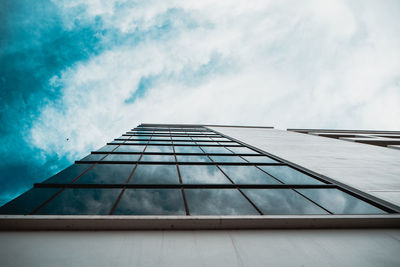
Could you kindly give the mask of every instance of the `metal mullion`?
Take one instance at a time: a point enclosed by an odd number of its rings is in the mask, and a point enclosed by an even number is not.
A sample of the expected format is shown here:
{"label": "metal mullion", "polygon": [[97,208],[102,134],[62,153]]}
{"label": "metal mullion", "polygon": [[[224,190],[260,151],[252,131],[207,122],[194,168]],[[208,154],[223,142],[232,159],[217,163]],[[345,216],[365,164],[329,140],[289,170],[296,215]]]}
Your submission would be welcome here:
{"label": "metal mullion", "polygon": [[311,199],[298,191],[296,189],[292,188],[290,189],[292,190],[299,194],[316,205],[326,211],[330,214],[333,215],[331,214],[335,214],[334,213],[323,207],[323,206],[316,202]]}
{"label": "metal mullion", "polygon": [[[255,167],[263,172],[272,178],[283,184],[285,184],[284,182],[272,175],[262,169],[257,166],[259,164],[253,166],[255,166]],[[278,165],[281,166],[283,165]],[[283,166],[285,166],[284,164]]]}
{"label": "metal mullion", "polygon": [[31,215],[32,215],[39,211],[39,210],[47,204],[62,192],[66,189],[64,188],[62,188],[54,194],[48,199],[38,206],[32,211],[28,214]]}

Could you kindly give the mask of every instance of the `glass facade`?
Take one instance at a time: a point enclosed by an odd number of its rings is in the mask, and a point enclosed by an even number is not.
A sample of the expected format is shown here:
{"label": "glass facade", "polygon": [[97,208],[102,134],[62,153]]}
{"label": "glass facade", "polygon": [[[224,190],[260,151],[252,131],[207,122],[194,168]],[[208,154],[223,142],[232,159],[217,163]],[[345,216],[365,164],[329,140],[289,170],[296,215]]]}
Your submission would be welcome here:
{"label": "glass facade", "polygon": [[0,208],[0,214],[44,214],[77,215],[81,214],[94,215],[278,215],[327,214],[384,214],[392,211],[362,197],[349,192],[339,186],[280,160],[246,145],[232,140],[228,137],[201,126],[138,126],[45,181],[37,184],[32,189]]}

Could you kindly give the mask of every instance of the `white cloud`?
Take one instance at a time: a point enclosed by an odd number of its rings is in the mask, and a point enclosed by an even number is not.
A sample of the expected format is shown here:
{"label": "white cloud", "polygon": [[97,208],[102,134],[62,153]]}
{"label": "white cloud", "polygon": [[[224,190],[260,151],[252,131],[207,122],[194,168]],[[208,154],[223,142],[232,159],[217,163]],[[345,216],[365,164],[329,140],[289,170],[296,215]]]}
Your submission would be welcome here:
{"label": "white cloud", "polygon": [[[67,23],[76,16],[89,21],[101,16],[106,28],[125,34],[132,33],[143,38],[137,43],[131,43],[128,35],[126,43],[117,45],[86,62],[80,62],[51,80],[63,85],[63,95],[60,100],[43,107],[42,114],[31,130],[32,144],[49,152],[65,153],[74,159],[101,145],[141,122],[157,122],[243,124],[271,125],[276,127],[333,128],[363,128],[396,129],[400,128],[400,24],[397,17],[400,7],[395,1],[376,2],[368,1],[253,1],[147,1],[143,5],[125,1],[75,1],[57,2],[65,11],[66,28],[74,27]],[[141,98],[132,103],[126,102],[136,91],[142,77],[154,77],[152,85]],[[162,27],[167,20],[170,24],[168,30]],[[86,7],[78,12],[73,12],[77,7]]]}

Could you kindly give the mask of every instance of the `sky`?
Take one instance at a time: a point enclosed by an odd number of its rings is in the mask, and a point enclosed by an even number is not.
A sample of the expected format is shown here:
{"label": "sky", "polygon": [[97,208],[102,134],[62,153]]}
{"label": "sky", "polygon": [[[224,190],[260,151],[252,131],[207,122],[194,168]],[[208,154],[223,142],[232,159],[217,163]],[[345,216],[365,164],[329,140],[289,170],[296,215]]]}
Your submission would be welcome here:
{"label": "sky", "polygon": [[295,128],[371,129],[400,130],[400,1],[339,0],[231,1],[185,1],[71,0],[2,0],[0,4],[0,154],[0,206],[33,186],[33,184],[44,180],[140,123],[186,123],[252,125],[273,126],[278,129]]}

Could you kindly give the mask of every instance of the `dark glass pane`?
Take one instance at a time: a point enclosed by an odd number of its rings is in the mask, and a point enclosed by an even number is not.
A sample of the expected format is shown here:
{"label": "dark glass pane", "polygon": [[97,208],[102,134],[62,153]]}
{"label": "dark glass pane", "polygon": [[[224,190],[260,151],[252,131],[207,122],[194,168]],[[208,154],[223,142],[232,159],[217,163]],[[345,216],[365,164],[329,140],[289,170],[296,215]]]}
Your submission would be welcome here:
{"label": "dark glass pane", "polygon": [[203,153],[203,151],[197,146],[175,146],[175,153]]}
{"label": "dark glass pane", "polygon": [[211,162],[211,160],[206,156],[194,156],[186,155],[188,156],[177,155],[177,161],[180,162]]}
{"label": "dark glass pane", "polygon": [[225,148],[223,147],[212,147],[202,146],[201,148],[207,153],[219,153],[232,154],[232,152],[231,152]]}
{"label": "dark glass pane", "polygon": [[286,184],[325,184],[318,180],[294,169],[287,166],[259,166],[259,167],[268,173],[281,181]]}
{"label": "dark glass pane", "polygon": [[66,189],[43,207],[35,214],[50,215],[105,215],[109,214],[117,198],[121,191],[121,189]]}
{"label": "dark glass pane", "polygon": [[78,179],[75,183],[80,184],[124,184],[128,179],[133,169],[134,165],[128,164],[97,164]]}
{"label": "dark glass pane", "polygon": [[159,152],[164,153],[172,153],[173,151],[172,146],[147,146],[145,152],[152,152],[161,153]]}
{"label": "dark glass pane", "polygon": [[125,141],[125,144],[129,144],[127,145],[134,144],[139,144],[143,145],[148,143],[149,142],[144,140],[140,141],[140,140],[133,141],[129,140],[131,141]]}
{"label": "dark glass pane", "polygon": [[219,167],[237,184],[281,184],[279,182],[260,170],[253,166],[228,166],[224,165]]}
{"label": "dark glass pane", "polygon": [[296,189],[298,191],[328,210],[335,214],[382,214],[386,212],[361,200],[354,197],[342,191],[335,189]]}
{"label": "dark glass pane", "polygon": [[176,165],[149,165],[151,164],[141,165],[139,164],[136,169],[130,181],[131,184],[178,184],[179,180]]}
{"label": "dark glass pane", "polygon": [[158,145],[156,146],[161,145],[172,146],[172,141],[151,141],[147,144],[152,145]]}
{"label": "dark glass pane", "polygon": [[243,163],[247,162],[238,156],[210,156],[213,161],[218,163],[223,162],[221,163],[226,163],[230,162],[235,163]]}
{"label": "dark glass pane", "polygon": [[181,190],[177,189],[126,189],[122,197],[115,210],[114,214],[119,215],[184,215],[186,214],[183,200]]}
{"label": "dark glass pane", "polygon": [[59,188],[33,188],[26,192],[21,195],[15,199],[9,202],[0,208],[0,214],[14,214],[27,215],[34,211],[39,206],[46,201],[60,190]]}
{"label": "dark glass pane", "polygon": [[231,183],[225,176],[216,166],[212,165],[179,165],[179,167],[183,183],[190,184],[224,184]]}
{"label": "dark glass pane", "polygon": [[89,154],[89,155],[81,159],[81,161],[99,161],[108,154]]}
{"label": "dark glass pane", "polygon": [[44,181],[44,183],[49,183],[66,184],[71,182],[72,181],[94,164],[74,164],[60,172],[55,175]]}
{"label": "dark glass pane", "polygon": [[256,210],[240,193],[237,189],[185,189],[185,194],[188,205],[190,215],[257,215],[259,214]]}
{"label": "dark glass pane", "polygon": [[114,150],[117,146],[118,145],[107,145],[105,146],[104,146],[98,150],[96,151],[101,152],[110,152]]}
{"label": "dark glass pane", "polygon": [[237,154],[259,154],[259,153],[246,147],[229,147],[229,151],[230,150]]}
{"label": "dark glass pane", "polygon": [[166,162],[175,162],[175,159],[173,155],[143,155],[140,161],[151,162],[151,161]]}
{"label": "dark glass pane", "polygon": [[251,201],[266,215],[295,214],[299,215],[306,214],[330,214],[324,210],[291,189],[241,189]]}
{"label": "dark glass pane", "polygon": [[145,146],[139,145],[123,145],[125,146],[121,146],[116,149],[115,152],[141,152],[143,151]]}
{"label": "dark glass pane", "polygon": [[246,160],[252,163],[280,163],[268,157],[264,156],[243,156]]}
{"label": "dark glass pane", "polygon": [[104,157],[103,161],[126,161],[130,162],[134,161],[138,161],[140,155],[132,154],[110,154],[105,158]]}

